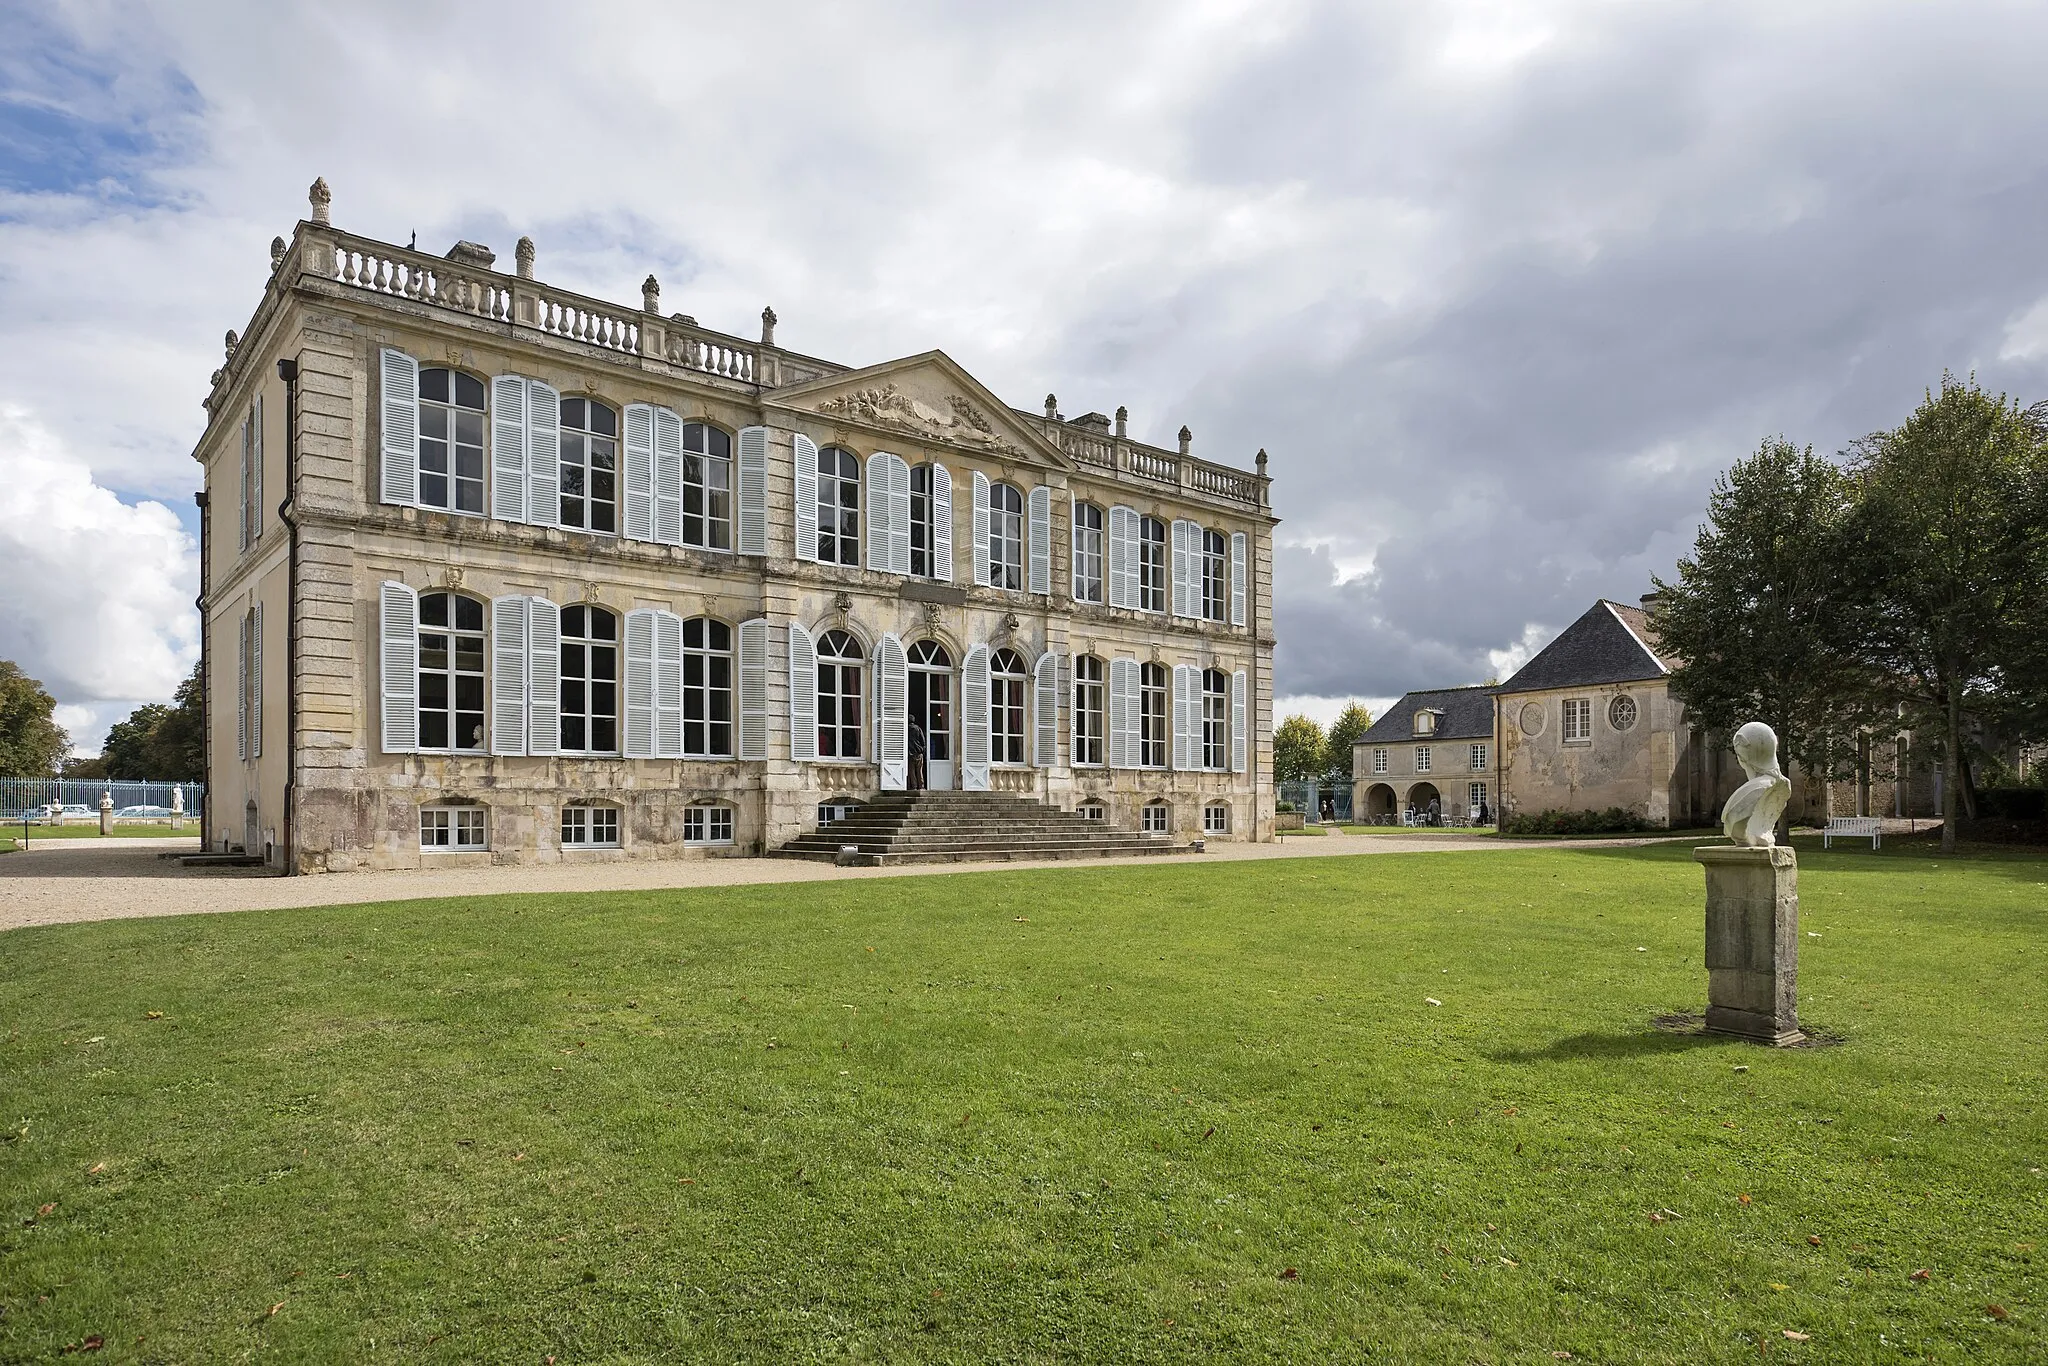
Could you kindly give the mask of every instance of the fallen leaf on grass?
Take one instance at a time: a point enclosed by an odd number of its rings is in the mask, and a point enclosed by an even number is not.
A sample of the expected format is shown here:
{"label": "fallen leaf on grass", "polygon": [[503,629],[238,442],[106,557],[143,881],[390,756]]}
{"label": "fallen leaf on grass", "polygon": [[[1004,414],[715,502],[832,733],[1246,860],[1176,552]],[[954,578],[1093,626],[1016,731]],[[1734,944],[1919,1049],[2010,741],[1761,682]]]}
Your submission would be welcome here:
{"label": "fallen leaf on grass", "polygon": [[1822,1245],[1822,1239],[1817,1235],[1809,1235],[1807,1239],[1810,1245],[1818,1247]]}
{"label": "fallen leaf on grass", "polygon": [[274,1316],[284,1307],[286,1302],[281,1301],[272,1304],[267,1312],[266,1317],[270,1317]]}
{"label": "fallen leaf on grass", "polygon": [[1202,1140],[1205,1141],[1212,1136],[1215,1131],[1214,1126],[1210,1126],[1202,1136]]}
{"label": "fallen leaf on grass", "polygon": [[1434,1007],[1441,1007],[1443,1003],[1439,999],[1427,997],[1425,999],[1427,1004]]}
{"label": "fallen leaf on grass", "polygon": [[1502,1265],[1511,1268],[1517,1268],[1519,1263],[1504,1256],[1499,1258]]}
{"label": "fallen leaf on grass", "polygon": [[1568,1360],[1572,1359],[1572,1354],[1568,1351],[1556,1350],[1551,1353],[1552,1358],[1558,1360]]}
{"label": "fallen leaf on grass", "polygon": [[105,1171],[107,1164],[103,1161],[93,1165],[88,1170],[88,1174],[98,1174]]}
{"label": "fallen leaf on grass", "polygon": [[1934,1122],[1938,1124],[1944,1124],[1948,1122],[1945,1113],[1938,1112]]}
{"label": "fallen leaf on grass", "polygon": [[1928,1282],[1931,1278],[1931,1270],[1923,1268],[1916,1270],[1909,1275],[1909,1280],[1916,1282]]}
{"label": "fallen leaf on grass", "polygon": [[53,1213],[57,1207],[56,1201],[41,1205],[37,1212],[37,1217],[40,1218],[46,1217]]}
{"label": "fallen leaf on grass", "polygon": [[1518,1114],[1518,1107],[1509,1107],[1502,1112],[1506,1116],[1512,1117]]}
{"label": "fallen leaf on grass", "polygon": [[522,1151],[513,1155],[510,1160],[514,1162],[521,1162],[527,1159],[527,1154]]}
{"label": "fallen leaf on grass", "polygon": [[1278,1278],[1284,1280],[1295,1280],[1299,1278],[1299,1274],[1298,1269],[1292,1267],[1287,1267],[1280,1273]]}
{"label": "fallen leaf on grass", "polygon": [[1752,1198],[1746,1193],[1738,1195],[1738,1203],[1743,1206],[1748,1206],[1752,1204]]}
{"label": "fallen leaf on grass", "polygon": [[104,1345],[103,1337],[97,1333],[88,1336],[78,1343],[74,1344],[68,1344],[61,1349],[64,1353],[101,1350]]}
{"label": "fallen leaf on grass", "polygon": [[1985,1307],[1985,1313],[1993,1319],[2004,1321],[2008,1318],[2008,1311],[2000,1305],[1995,1303],[1988,1303]]}
{"label": "fallen leaf on grass", "polygon": [[1028,918],[1023,916],[1017,916],[1013,917],[1014,923],[1028,923]]}
{"label": "fallen leaf on grass", "polygon": [[1790,1289],[1789,1284],[1774,1282],[1770,1282],[1770,1287],[1775,1291],[1785,1291]]}
{"label": "fallen leaf on grass", "polygon": [[1784,1338],[1789,1340],[1801,1342],[1809,1341],[1809,1335],[1799,1331],[1790,1329],[1782,1330]]}
{"label": "fallen leaf on grass", "polygon": [[1653,1224],[1661,1224],[1667,1221],[1665,1217],[1661,1212],[1651,1211],[1648,1217]]}
{"label": "fallen leaf on grass", "polygon": [[145,1020],[159,1020],[164,1018],[164,1012],[158,1010],[146,1011]]}
{"label": "fallen leaf on grass", "polygon": [[678,1184],[696,1184],[696,1178],[678,1178]]}

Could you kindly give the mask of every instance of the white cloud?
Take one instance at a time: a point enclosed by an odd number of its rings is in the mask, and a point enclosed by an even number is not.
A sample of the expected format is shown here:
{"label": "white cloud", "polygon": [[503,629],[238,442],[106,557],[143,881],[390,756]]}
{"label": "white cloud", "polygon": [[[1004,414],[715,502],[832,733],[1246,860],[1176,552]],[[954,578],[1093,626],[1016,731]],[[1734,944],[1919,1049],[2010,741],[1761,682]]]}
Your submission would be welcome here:
{"label": "white cloud", "polygon": [[1375,722],[1398,698],[1336,697],[1308,695],[1276,696],[1273,713],[1276,725],[1290,715],[1305,715],[1327,730],[1347,707],[1355,703],[1364,705]]}
{"label": "white cloud", "polygon": [[166,700],[197,659],[197,548],[169,509],[152,500],[129,504],[96,483],[85,461],[59,441],[34,413],[8,403],[0,413],[0,563],[6,566],[6,588],[0,592],[0,655],[13,659],[64,705],[58,716],[81,750],[96,752],[107,725],[125,715],[137,699]]}

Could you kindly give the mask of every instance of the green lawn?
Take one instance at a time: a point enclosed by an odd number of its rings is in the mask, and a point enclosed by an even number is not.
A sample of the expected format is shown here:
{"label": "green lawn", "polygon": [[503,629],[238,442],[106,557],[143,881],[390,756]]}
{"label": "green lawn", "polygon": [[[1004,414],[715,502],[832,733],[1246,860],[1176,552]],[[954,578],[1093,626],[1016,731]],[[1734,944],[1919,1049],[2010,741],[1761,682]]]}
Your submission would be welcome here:
{"label": "green lawn", "polygon": [[[113,826],[112,835],[118,837],[159,837],[198,838],[200,824],[196,818],[186,818],[180,829],[173,831],[167,823],[118,823]],[[26,827],[28,836],[31,840],[100,838],[97,821],[67,823],[54,826],[32,824]],[[0,835],[20,841],[25,828],[17,821],[11,824],[0,823]]]}
{"label": "green lawn", "polygon": [[1702,1007],[1700,875],[1686,848],[1540,849],[966,875],[631,895],[522,897],[131,921],[0,933],[0,1361],[43,1360],[99,1336],[107,1360],[971,1362],[1575,1362],[2038,1361],[2048,1358],[2048,1002],[2048,859],[2002,854],[1942,862],[1898,845],[1884,853],[1803,851],[1803,1017],[1847,1042],[1788,1052],[1659,1031],[1652,1017]]}

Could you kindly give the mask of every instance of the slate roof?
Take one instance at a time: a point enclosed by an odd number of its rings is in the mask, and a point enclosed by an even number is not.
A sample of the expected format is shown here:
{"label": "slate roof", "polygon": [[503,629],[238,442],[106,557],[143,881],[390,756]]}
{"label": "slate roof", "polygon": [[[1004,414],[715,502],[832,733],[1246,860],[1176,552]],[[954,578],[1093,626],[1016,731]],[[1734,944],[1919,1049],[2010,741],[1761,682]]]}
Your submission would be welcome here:
{"label": "slate roof", "polygon": [[1676,660],[1664,657],[1642,609],[1602,599],[1580,617],[1495,691],[1504,694],[1664,678]]}
{"label": "slate roof", "polygon": [[1383,744],[1415,740],[1412,718],[1415,712],[1427,708],[1442,712],[1435,731],[1430,740],[1491,739],[1494,727],[1493,688],[1484,684],[1459,688],[1409,691],[1361,736],[1360,743]]}

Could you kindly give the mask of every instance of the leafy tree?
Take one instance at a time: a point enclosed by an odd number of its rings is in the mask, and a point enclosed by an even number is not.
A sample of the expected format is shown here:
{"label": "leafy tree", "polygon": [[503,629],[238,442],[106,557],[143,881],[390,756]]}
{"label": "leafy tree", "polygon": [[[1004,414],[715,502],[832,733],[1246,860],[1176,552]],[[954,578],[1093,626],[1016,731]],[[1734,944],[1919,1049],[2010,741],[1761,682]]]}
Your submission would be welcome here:
{"label": "leafy tree", "polygon": [[200,781],[203,775],[201,685],[200,669],[196,664],[192,673],[181,683],[172,704],[150,703],[140,707],[110,729],[100,757],[100,777],[162,781]]}
{"label": "leafy tree", "polygon": [[104,743],[101,757],[106,777],[112,779],[149,779],[159,776],[151,771],[149,751],[156,730],[170,714],[171,708],[164,704],[151,703],[139,707],[124,720],[114,723]]}
{"label": "leafy tree", "polygon": [[1863,576],[1870,613],[1863,645],[1868,665],[1904,703],[1908,723],[1940,734],[1943,771],[1943,852],[1953,851],[1959,799],[1975,808],[1968,789],[1968,711],[1996,714],[2040,654],[2041,600],[2048,588],[2048,417],[1945,374],[1940,385],[1899,428],[1873,434],[1856,445],[1852,470],[1860,486],[1851,565]]}
{"label": "leafy tree", "polygon": [[1333,724],[1325,741],[1323,771],[1333,777],[1340,777],[1347,781],[1353,778],[1354,745],[1370,727],[1372,722],[1368,710],[1361,704],[1354,702],[1346,706]]}
{"label": "leafy tree", "polygon": [[39,681],[29,677],[12,661],[0,660],[0,777],[46,778],[55,775],[71,744],[68,735],[53,719],[54,700]]}
{"label": "leafy tree", "polygon": [[1763,720],[1778,733],[1782,756],[1813,776],[1828,776],[1855,754],[1855,734],[1874,706],[1870,675],[1856,648],[1864,620],[1858,583],[1845,570],[1854,487],[1834,463],[1776,437],[1722,474],[1709,500],[1709,524],[1701,528],[1691,557],[1678,561],[1676,582],[1659,581],[1651,621],[1664,649],[1684,661],[1674,669],[1669,686],[1699,725],[1725,736],[1749,720]]}
{"label": "leafy tree", "polygon": [[1273,744],[1275,778],[1283,782],[1311,780],[1321,775],[1325,751],[1324,735],[1317,723],[1307,716],[1292,715],[1283,719],[1275,731]]}

